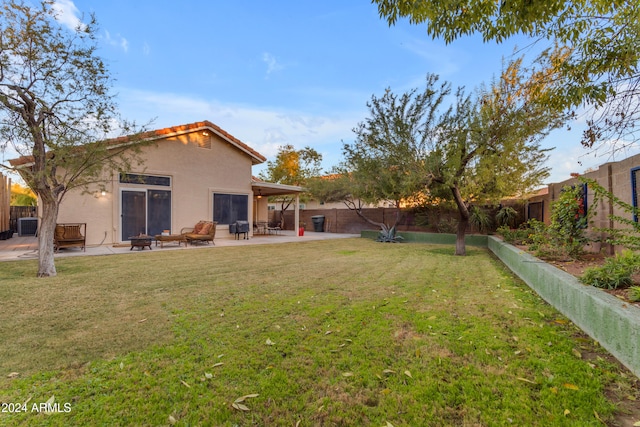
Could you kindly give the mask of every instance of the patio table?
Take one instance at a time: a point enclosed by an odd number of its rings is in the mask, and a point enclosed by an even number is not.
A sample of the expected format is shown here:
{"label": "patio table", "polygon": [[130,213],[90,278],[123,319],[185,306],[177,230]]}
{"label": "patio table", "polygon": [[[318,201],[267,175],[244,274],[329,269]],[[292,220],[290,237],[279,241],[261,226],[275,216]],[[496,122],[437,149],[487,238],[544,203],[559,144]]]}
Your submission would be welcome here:
{"label": "patio table", "polygon": [[156,244],[155,244],[157,248],[158,242],[160,242],[160,245],[162,249],[165,242],[178,242],[179,247],[184,242],[186,247],[186,245],[187,241],[184,235],[180,234],[171,234],[167,235],[155,235]]}

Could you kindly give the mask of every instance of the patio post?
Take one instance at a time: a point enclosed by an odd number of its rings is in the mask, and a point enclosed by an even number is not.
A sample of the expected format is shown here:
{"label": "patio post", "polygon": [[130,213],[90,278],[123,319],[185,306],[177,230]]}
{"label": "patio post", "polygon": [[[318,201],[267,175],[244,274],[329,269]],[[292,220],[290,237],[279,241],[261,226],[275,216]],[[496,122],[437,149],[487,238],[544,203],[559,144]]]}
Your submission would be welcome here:
{"label": "patio post", "polygon": [[300,237],[299,228],[300,224],[299,213],[299,193],[296,193],[295,201],[294,214],[294,230],[296,234],[296,236]]}

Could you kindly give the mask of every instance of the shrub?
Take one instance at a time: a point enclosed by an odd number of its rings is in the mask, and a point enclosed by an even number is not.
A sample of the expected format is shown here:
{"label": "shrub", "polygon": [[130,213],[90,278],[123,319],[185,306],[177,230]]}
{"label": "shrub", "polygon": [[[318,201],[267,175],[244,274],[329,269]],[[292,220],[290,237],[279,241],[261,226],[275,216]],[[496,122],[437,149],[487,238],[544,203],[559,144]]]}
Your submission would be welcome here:
{"label": "shrub", "polygon": [[484,232],[488,231],[491,227],[492,223],[491,217],[487,213],[487,212],[473,205],[470,210],[470,216],[469,220],[472,226],[473,226],[480,232]]}
{"label": "shrub", "polygon": [[552,203],[551,223],[548,227],[542,222],[534,220],[527,221],[532,230],[530,238],[531,242],[529,249],[542,258],[576,258],[584,253],[584,248],[590,241],[586,234],[586,230],[592,211],[585,212],[584,203],[584,188],[580,186],[565,186],[557,200]]}
{"label": "shrub", "polygon": [[396,234],[396,226],[389,228],[385,227],[380,231],[376,241],[380,242],[391,243],[396,243],[400,240],[403,240],[403,237]]}
{"label": "shrub", "polygon": [[455,233],[457,232],[457,228],[458,222],[456,219],[452,218],[447,218],[449,219],[441,219],[440,221],[437,225],[437,231],[440,233]]}
{"label": "shrub", "polygon": [[496,215],[496,221],[500,226],[504,226],[513,227],[515,223],[518,213],[514,208],[509,206],[504,207],[500,208]]}
{"label": "shrub", "polygon": [[552,205],[551,224],[548,228],[553,245],[561,247],[563,252],[570,257],[574,258],[584,253],[584,247],[589,241],[586,235],[586,230],[591,212],[585,212],[584,203],[584,190],[582,186],[565,186],[557,200]]}
{"label": "shrub", "polygon": [[629,290],[629,294],[628,296],[630,301],[633,302],[640,302],[640,286],[632,286]]}
{"label": "shrub", "polygon": [[531,231],[525,227],[521,227],[517,229],[510,229],[507,225],[503,225],[496,230],[499,235],[508,243],[516,245],[524,244],[528,241]]}
{"label": "shrub", "polygon": [[632,276],[640,267],[640,257],[631,251],[626,251],[606,260],[604,265],[600,267],[593,267],[586,269],[580,280],[585,284],[604,289],[620,289],[630,287],[633,283]]}

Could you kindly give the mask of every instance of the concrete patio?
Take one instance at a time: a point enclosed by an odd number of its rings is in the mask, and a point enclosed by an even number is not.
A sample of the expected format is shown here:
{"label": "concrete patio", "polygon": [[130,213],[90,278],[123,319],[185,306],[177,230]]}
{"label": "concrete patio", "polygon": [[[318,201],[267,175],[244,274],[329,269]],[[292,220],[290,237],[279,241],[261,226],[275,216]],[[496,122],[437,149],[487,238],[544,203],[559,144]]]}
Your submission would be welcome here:
{"label": "concrete patio", "polygon": [[[215,238],[215,246],[208,244],[191,245],[185,246],[184,244],[180,246],[176,243],[165,243],[163,248],[152,243],[152,251],[213,249],[234,246],[299,242],[344,238],[360,237],[360,234],[346,234],[304,231],[304,236],[297,236],[294,231],[282,230],[278,234],[256,235],[252,236],[248,239]],[[0,261],[32,259],[38,259],[38,242],[35,236],[19,236],[15,233],[13,238],[6,240],[0,240]],[[128,253],[132,254],[150,251],[146,249],[131,249],[129,244],[125,243],[120,245],[109,245],[87,246],[86,251],[75,248],[61,249],[54,257],[105,255]]]}

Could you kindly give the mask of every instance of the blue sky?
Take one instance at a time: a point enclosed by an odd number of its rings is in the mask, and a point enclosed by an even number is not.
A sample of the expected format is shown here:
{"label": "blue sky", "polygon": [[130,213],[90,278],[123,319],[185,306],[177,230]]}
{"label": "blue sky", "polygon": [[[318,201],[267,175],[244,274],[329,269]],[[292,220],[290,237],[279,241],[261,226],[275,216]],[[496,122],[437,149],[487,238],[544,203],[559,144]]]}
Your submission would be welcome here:
{"label": "blue sky", "polygon": [[[72,24],[94,12],[99,23],[99,55],[106,61],[115,80],[115,89],[123,116],[143,124],[154,119],[150,128],[155,129],[209,119],[272,160],[280,145],[291,144],[298,148],[310,146],[323,155],[326,170],[340,161],[342,141],[351,142],[354,136],[352,129],[369,114],[365,105],[372,95],[381,96],[386,88],[398,93],[414,88],[423,88],[426,73],[436,73],[456,87],[464,86],[471,90],[499,74],[503,58],[511,55],[516,45],[527,46],[527,39],[511,40],[502,44],[484,43],[477,37],[464,38],[449,45],[428,37],[424,26],[412,26],[403,21],[391,28],[378,16],[377,7],[366,0],[296,0],[185,1],[149,0],[58,0],[65,22]],[[579,172],[610,160],[609,156],[595,157],[580,147],[580,123],[575,123],[572,132],[557,130],[545,142],[545,147],[555,147],[549,163],[553,173],[548,182],[564,181],[571,172]],[[253,168],[257,175],[266,165]],[[618,153],[616,160],[626,157]]]}

